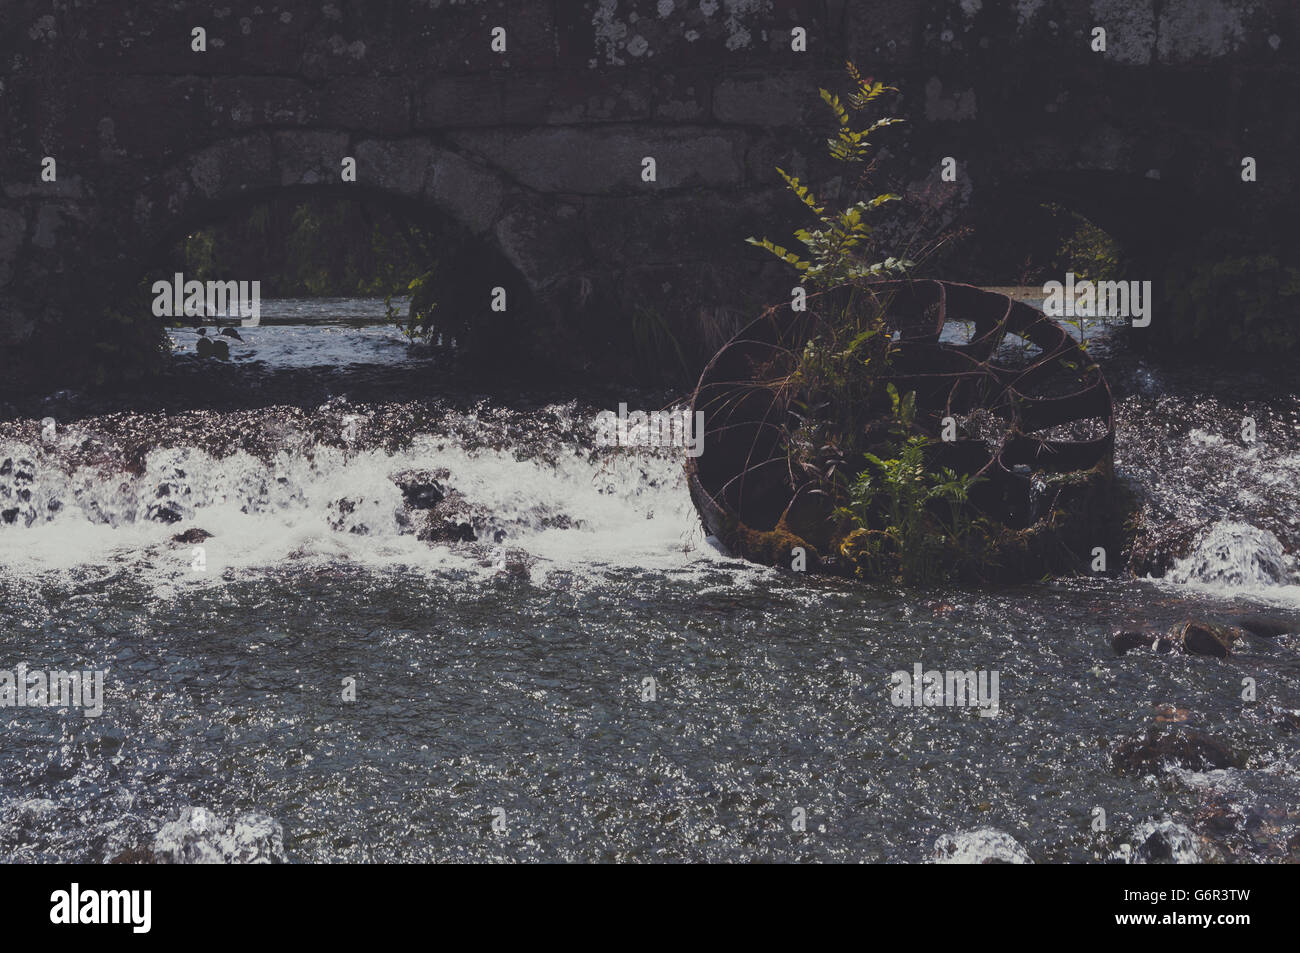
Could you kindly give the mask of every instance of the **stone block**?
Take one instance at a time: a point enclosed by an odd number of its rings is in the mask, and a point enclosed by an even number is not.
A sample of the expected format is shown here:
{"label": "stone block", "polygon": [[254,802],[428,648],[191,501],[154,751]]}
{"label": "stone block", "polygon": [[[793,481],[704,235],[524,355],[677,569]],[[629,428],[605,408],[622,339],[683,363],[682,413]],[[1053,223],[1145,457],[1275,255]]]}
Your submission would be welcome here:
{"label": "stone block", "polygon": [[316,92],[299,78],[255,76],[251,77],[219,77],[212,79],[207,89],[206,111],[213,128],[220,130],[244,130],[266,126],[309,126],[319,121]]}
{"label": "stone block", "polygon": [[431,165],[428,178],[423,192],[425,199],[476,234],[485,233],[496,221],[507,193],[507,186],[498,175],[486,167],[449,152],[441,152]]}
{"label": "stone block", "polygon": [[820,100],[819,79],[833,91],[839,91],[836,81],[847,89],[847,80],[841,80],[842,74],[823,76],[801,71],[775,74],[724,75],[715,86],[712,100],[714,118],[721,123],[770,127],[803,127],[823,117],[819,111],[827,109]]}
{"label": "stone block", "polygon": [[407,77],[346,77],[329,80],[320,93],[317,112],[323,124],[356,133],[387,136],[401,134],[410,131],[414,82]]}
{"label": "stone block", "polygon": [[276,164],[271,139],[267,134],[255,134],[245,137],[220,141],[201,150],[189,158],[185,165],[186,171],[198,194],[209,200],[227,200],[242,193],[259,191],[277,185]]}
{"label": "stone block", "polygon": [[346,185],[341,178],[343,158],[349,154],[349,135],[341,132],[286,131],[273,134],[274,151],[278,162],[278,183],[283,186],[330,184]]}
{"label": "stone block", "polygon": [[426,141],[418,139],[392,141],[368,140],[357,144],[354,149],[357,166],[357,181],[366,189],[378,188],[393,195],[416,196],[422,194],[431,166],[439,151]]}
{"label": "stone block", "polygon": [[[704,127],[689,129],[626,129],[556,128],[518,132],[472,131],[455,133],[454,140],[461,147],[483,158],[526,186],[541,192],[567,192],[587,194],[648,192],[687,187],[718,187],[739,185],[742,177],[743,145],[736,135]],[[656,182],[642,182],[643,158],[655,159],[657,178]]]}

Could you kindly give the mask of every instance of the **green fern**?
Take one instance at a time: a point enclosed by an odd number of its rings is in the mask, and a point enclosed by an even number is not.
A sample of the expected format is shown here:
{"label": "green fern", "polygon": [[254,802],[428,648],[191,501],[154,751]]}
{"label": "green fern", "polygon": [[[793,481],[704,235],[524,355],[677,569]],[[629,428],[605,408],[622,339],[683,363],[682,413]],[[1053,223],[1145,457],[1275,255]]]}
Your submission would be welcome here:
{"label": "green fern", "polygon": [[[803,281],[815,287],[831,287],[852,280],[879,278],[906,272],[914,263],[892,256],[876,261],[868,261],[874,229],[867,220],[870,213],[886,203],[900,200],[901,196],[893,193],[883,193],[870,199],[857,202],[839,211],[829,213],[808,186],[779,167],[778,172],[791,193],[818,218],[820,228],[798,228],[794,234],[807,250],[806,258],[768,239],[748,238],[747,243],[764,249],[798,271]],[[848,163],[864,163],[871,148],[870,136],[878,130],[903,121],[895,118],[882,118],[861,129],[854,128],[852,112],[860,111],[892,87],[863,78],[852,64],[847,65],[855,86],[847,108],[839,96],[825,89],[819,90],[822,99],[834,115],[838,127],[836,136],[826,141],[831,158]]]}

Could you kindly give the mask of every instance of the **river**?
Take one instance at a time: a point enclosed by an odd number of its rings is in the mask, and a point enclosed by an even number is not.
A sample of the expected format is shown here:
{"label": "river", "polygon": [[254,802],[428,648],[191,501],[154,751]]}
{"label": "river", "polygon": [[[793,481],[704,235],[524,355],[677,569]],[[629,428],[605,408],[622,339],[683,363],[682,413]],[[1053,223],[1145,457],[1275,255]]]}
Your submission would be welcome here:
{"label": "river", "polygon": [[[755,567],[722,554],[704,536],[684,485],[681,451],[596,448],[591,420],[621,400],[654,410],[665,394],[531,395],[444,378],[445,362],[381,323],[382,301],[265,301],[262,327],[241,329],[227,365],[197,358],[193,330],[172,331],[173,367],[161,383],[109,397],[66,391],[0,406],[0,669],[105,671],[102,715],[71,708],[0,707],[0,856],[11,861],[925,861],[939,859],[1294,861],[1300,854],[1300,582],[1293,554],[1300,543],[1300,395],[1249,373],[1170,371],[1114,348],[1118,473],[1152,519],[1196,528],[1200,543],[1161,579],[1080,578],[1009,588],[912,591]],[[1290,634],[1250,638],[1226,659],[1111,649],[1114,632],[1262,613]],[[894,705],[890,676],[922,668],[998,673],[998,710]],[[449,522],[409,502],[431,492],[457,505]],[[1254,443],[1239,439],[1245,416],[1258,422]]]}

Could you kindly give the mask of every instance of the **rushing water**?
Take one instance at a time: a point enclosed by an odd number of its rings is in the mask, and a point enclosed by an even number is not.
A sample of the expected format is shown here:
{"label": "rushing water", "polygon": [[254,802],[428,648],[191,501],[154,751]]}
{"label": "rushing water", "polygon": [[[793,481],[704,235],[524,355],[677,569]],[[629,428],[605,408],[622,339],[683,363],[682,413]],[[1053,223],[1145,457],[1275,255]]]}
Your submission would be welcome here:
{"label": "rushing water", "polygon": [[[1300,636],[1251,637],[1227,659],[1111,649],[1112,633],[1263,612],[1281,628],[1300,632],[1298,398],[1245,378],[1178,376],[1117,356],[1118,470],[1153,524],[1179,523],[1197,542],[1162,580],[1091,578],[989,590],[905,591],[758,568],[720,554],[701,533],[675,452],[593,447],[591,418],[621,399],[652,409],[653,394],[612,399],[432,391],[444,362],[373,320],[383,302],[269,302],[262,327],[241,330],[227,365],[194,358],[195,331],[173,331],[174,375],[149,393],[104,400],[66,392],[11,408],[0,428],[0,669],[107,671],[100,717],[73,708],[0,708],[0,849],[9,860],[967,860],[1295,860],[1300,849]],[[892,705],[891,673],[922,667],[999,673],[998,713]],[[1253,444],[1239,439],[1243,416],[1259,424]],[[1258,697],[1243,701],[1243,679],[1253,679]]]}

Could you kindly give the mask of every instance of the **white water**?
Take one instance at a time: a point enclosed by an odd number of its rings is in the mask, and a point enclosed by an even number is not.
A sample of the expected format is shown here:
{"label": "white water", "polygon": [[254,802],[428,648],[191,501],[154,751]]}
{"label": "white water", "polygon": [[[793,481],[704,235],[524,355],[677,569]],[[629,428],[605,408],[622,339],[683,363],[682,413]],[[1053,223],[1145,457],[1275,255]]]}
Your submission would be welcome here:
{"label": "white water", "polygon": [[[243,451],[219,459],[193,447],[150,451],[142,476],[82,467],[69,473],[59,469],[55,449],[10,443],[0,448],[0,459],[31,460],[35,478],[29,483],[7,476],[12,493],[25,486],[31,493],[14,524],[0,527],[0,571],[18,575],[92,567],[128,568],[162,586],[208,584],[232,572],[243,573],[287,565],[349,564],[373,568],[490,575],[502,570],[503,553],[527,565],[531,581],[542,586],[553,572],[598,573],[614,567],[673,572],[724,559],[707,543],[686,490],[680,452],[620,450],[589,452],[573,446],[555,461],[521,460],[502,450],[468,450],[455,437],[420,436],[408,451],[392,454],[377,450],[352,452],[320,445],[279,453],[269,465]],[[403,519],[403,495],[392,479],[403,470],[448,470],[445,482],[489,521],[477,544],[422,543]],[[202,543],[206,571],[192,569],[195,545],[174,542],[172,537],[196,526],[214,535]],[[183,518],[169,525],[150,518],[160,505],[176,506]],[[349,513],[340,508],[340,499],[355,504]],[[16,505],[12,497],[0,509]]]}
{"label": "white water", "polygon": [[1295,560],[1286,553],[1282,544],[1271,532],[1243,523],[1223,521],[1214,524],[1202,535],[1189,555],[1176,561],[1165,580],[1170,584],[1189,587],[1197,591],[1226,598],[1245,596],[1278,605],[1300,606],[1300,582],[1297,578]]}
{"label": "white water", "polygon": [[[156,449],[147,454],[143,475],[88,467],[65,470],[60,457],[88,435],[80,430],[46,428],[38,445],[9,441],[0,446],[0,459],[19,461],[0,479],[0,509],[19,508],[14,525],[0,525],[0,571],[14,577],[91,568],[116,572],[126,568],[152,582],[159,594],[273,568],[339,565],[482,577],[523,566],[534,585],[545,586],[554,572],[583,576],[618,569],[687,573],[712,563],[738,567],[707,542],[686,489],[681,451],[625,449],[592,452],[573,444],[550,460],[520,459],[505,450],[470,449],[454,434],[418,436],[408,450],[393,454],[375,449],[351,451],[285,436],[286,447],[268,464],[242,451],[219,459],[195,447]],[[1245,523],[1225,521],[1211,525],[1188,556],[1178,560],[1163,583],[1218,597],[1243,597],[1278,605],[1300,605],[1300,585],[1294,561],[1273,534]],[[394,476],[411,470],[447,471],[445,484],[464,496],[468,508],[481,516],[478,544],[432,544],[417,539]],[[202,545],[205,570],[194,569],[195,545],[173,542],[173,536],[196,526],[212,534]],[[366,434],[368,415],[343,416],[339,430],[350,446]],[[160,505],[174,506],[183,518],[170,524],[152,518]],[[466,415],[448,429],[475,422]]]}

